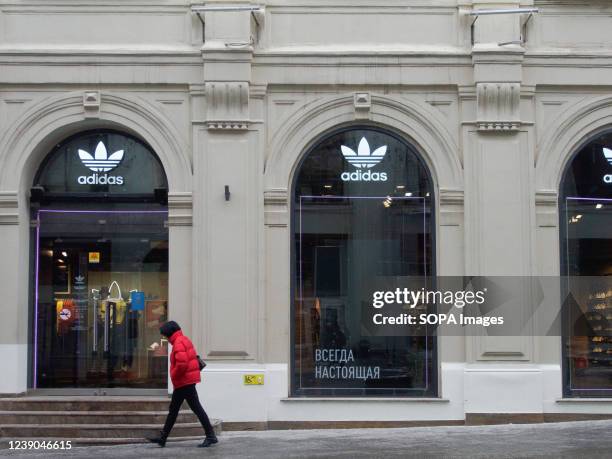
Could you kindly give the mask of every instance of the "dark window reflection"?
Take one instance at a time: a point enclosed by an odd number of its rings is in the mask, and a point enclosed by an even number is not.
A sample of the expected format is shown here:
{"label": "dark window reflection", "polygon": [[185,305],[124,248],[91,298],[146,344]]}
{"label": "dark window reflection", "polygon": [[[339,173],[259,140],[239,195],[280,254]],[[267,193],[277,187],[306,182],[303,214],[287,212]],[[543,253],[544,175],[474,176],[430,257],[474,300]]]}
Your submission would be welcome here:
{"label": "dark window reflection", "polygon": [[362,328],[361,311],[371,300],[373,286],[386,279],[408,276],[433,276],[433,188],[428,172],[416,151],[408,144],[396,137],[375,128],[356,128],[341,131],[323,140],[306,155],[296,178],[293,199],[293,274],[294,278],[293,347],[294,364],[292,386],[294,395],[306,396],[361,395],[365,396],[436,395],[436,385],[434,340],[430,337],[373,337]]}

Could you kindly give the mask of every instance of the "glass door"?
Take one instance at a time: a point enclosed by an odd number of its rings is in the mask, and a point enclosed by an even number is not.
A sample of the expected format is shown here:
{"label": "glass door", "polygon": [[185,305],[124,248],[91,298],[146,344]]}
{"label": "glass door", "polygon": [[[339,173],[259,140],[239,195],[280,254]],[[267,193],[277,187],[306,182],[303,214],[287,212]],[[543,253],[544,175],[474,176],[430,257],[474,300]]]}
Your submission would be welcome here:
{"label": "glass door", "polygon": [[160,339],[158,328],[168,317],[168,248],[167,211],[110,210],[106,211],[44,210],[35,211],[36,227],[33,370],[33,387],[38,389],[85,388],[114,388],[165,389],[167,385],[167,342]]}
{"label": "glass door", "polygon": [[566,236],[565,261],[568,277],[568,288],[574,301],[573,307],[568,307],[566,312],[565,349],[566,366],[568,371],[566,388],[571,395],[592,396],[603,396],[610,393],[612,381],[612,265],[610,261],[612,257],[612,199],[573,197],[566,197],[565,202],[565,232]]}

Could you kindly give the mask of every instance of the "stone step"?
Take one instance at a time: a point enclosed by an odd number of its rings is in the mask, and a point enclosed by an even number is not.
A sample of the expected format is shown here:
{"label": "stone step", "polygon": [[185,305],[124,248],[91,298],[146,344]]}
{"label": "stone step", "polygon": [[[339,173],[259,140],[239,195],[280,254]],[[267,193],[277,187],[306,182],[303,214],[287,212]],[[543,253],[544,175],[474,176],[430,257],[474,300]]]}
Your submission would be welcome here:
{"label": "stone step", "polygon": [[[164,423],[168,410],[162,411],[68,411],[64,412],[52,411],[0,411],[0,425],[13,424],[159,424],[160,426]],[[198,422],[196,415],[192,412],[188,410],[181,410],[177,419],[177,423],[193,423]]]}
{"label": "stone step", "polygon": [[60,411],[58,412],[75,411],[163,411],[167,410],[171,399],[167,396],[159,397],[104,396],[94,397],[83,397],[49,396],[47,397],[22,397],[0,398],[0,411]]}
{"label": "stone step", "polygon": [[[139,439],[158,434],[161,426],[158,424],[34,424],[0,424],[0,436],[9,439],[19,439],[30,438],[34,439],[49,438],[57,438],[65,440],[74,440],[86,438],[103,439]],[[176,423],[170,437],[180,438],[189,437],[204,437],[202,426],[198,423]],[[218,435],[221,431],[221,422],[217,420],[210,420]]]}

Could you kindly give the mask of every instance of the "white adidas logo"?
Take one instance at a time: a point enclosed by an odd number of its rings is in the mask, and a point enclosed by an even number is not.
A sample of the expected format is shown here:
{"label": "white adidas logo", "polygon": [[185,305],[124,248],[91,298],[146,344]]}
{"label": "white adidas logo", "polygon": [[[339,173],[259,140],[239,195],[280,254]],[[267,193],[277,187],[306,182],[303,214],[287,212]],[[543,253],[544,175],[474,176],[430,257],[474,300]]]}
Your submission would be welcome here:
{"label": "white adidas logo", "polygon": [[344,181],[387,181],[387,174],[384,172],[373,172],[369,170],[382,161],[387,151],[387,146],[381,146],[372,152],[369,144],[364,136],[360,141],[356,152],[347,146],[341,145],[341,150],[344,157],[351,165],[358,169],[352,172],[343,172],[340,178]]}
{"label": "white adidas logo", "polygon": [[101,140],[97,145],[93,156],[85,150],[79,149],[78,152],[80,158],[83,164],[92,171],[102,173],[110,171],[117,167],[122,160],[124,155],[124,150],[119,150],[108,156],[107,149],[103,142]]}
{"label": "white adidas logo", "polygon": [[373,153],[370,149],[370,145],[364,136],[359,143],[357,152],[346,146],[342,145],[341,148],[343,154],[346,160],[352,165],[358,168],[371,168],[378,164],[384,157],[387,150],[387,146],[378,147]]}
{"label": "white adidas logo", "polygon": [[101,140],[97,145],[93,156],[87,151],[80,149],[78,151],[79,156],[83,164],[95,174],[88,176],[79,176],[76,181],[82,185],[123,185],[125,179],[121,176],[110,176],[106,173],[116,168],[124,158],[124,150],[118,150],[109,156],[106,147]]}

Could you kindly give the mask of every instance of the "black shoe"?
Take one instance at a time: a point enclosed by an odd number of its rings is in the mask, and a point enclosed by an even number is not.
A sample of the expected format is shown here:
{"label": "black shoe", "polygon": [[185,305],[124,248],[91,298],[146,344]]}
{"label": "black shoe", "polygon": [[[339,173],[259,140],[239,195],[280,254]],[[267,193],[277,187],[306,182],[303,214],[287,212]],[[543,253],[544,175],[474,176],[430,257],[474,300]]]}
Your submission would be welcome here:
{"label": "black shoe", "polygon": [[209,447],[219,442],[216,436],[212,436],[214,437],[206,437],[205,440],[197,447]]}
{"label": "black shoe", "polygon": [[147,440],[152,443],[158,444],[161,447],[165,447],[167,438],[168,436],[165,432],[161,431],[159,436],[153,437],[147,437]]}

